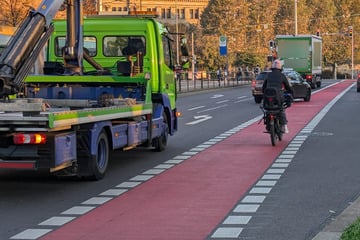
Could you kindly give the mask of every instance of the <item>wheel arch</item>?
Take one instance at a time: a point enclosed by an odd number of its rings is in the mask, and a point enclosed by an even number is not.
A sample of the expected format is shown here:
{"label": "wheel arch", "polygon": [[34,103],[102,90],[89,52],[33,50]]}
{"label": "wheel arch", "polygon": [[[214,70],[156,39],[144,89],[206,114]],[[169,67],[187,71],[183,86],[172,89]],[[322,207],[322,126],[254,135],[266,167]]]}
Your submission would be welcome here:
{"label": "wheel arch", "polygon": [[176,107],[173,111],[171,108],[170,100],[168,96],[164,94],[154,94],[153,97],[153,104],[154,102],[153,109],[153,118],[159,118],[163,116],[163,112],[166,115],[169,129],[169,135],[173,135],[177,129],[177,122],[178,120],[175,113],[176,113]]}

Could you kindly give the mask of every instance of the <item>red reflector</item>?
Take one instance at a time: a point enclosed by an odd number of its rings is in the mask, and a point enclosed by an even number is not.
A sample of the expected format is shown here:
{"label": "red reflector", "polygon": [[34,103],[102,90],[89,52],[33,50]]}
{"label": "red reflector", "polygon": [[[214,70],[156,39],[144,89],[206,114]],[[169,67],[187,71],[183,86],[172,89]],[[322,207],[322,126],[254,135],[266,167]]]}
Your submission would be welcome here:
{"label": "red reflector", "polygon": [[0,168],[9,169],[35,169],[35,164],[31,162],[0,162]]}
{"label": "red reflector", "polygon": [[312,76],[310,75],[306,75],[306,79],[309,79],[307,80],[312,79]]}
{"label": "red reflector", "polygon": [[20,145],[23,144],[45,144],[47,139],[45,134],[33,133],[31,134],[14,134],[13,138],[14,144]]}
{"label": "red reflector", "polygon": [[256,81],[254,80],[252,80],[252,82],[251,86],[254,87],[256,86]]}
{"label": "red reflector", "polygon": [[272,96],[271,98],[270,96],[268,99],[269,102],[272,102],[273,100]]}

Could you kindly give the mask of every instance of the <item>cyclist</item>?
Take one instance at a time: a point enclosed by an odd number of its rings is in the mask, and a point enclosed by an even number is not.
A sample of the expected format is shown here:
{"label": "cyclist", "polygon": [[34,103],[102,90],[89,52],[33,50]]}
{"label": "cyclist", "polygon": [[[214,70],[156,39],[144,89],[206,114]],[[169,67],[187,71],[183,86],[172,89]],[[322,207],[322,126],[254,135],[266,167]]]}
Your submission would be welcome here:
{"label": "cyclist", "polygon": [[[293,91],[285,75],[281,72],[282,70],[282,65],[281,60],[277,59],[272,62],[271,72],[268,73],[264,80],[264,82],[262,87],[262,91],[264,94],[265,89],[269,87],[278,89],[280,93],[282,103],[285,102],[285,98],[283,93],[286,91],[292,95]],[[286,114],[284,109],[282,108],[280,113],[280,117],[279,119],[281,127],[282,125],[282,130],[285,134],[289,132],[287,125],[287,119]]]}

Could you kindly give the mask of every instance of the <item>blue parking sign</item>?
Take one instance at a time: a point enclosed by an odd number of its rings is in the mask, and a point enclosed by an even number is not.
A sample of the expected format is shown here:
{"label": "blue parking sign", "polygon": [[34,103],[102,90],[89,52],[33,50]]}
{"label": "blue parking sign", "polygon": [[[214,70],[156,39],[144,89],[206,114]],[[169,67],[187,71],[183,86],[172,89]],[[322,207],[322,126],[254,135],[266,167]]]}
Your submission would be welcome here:
{"label": "blue parking sign", "polygon": [[219,40],[220,54],[221,55],[227,55],[227,40],[226,36],[220,36]]}

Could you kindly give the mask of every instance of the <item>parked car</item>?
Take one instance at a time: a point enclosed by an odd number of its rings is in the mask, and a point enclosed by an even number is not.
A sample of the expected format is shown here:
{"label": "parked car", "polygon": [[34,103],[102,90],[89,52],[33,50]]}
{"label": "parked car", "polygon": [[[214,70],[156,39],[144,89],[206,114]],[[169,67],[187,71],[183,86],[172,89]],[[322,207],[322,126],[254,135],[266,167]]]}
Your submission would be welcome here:
{"label": "parked car", "polygon": [[357,77],[357,92],[360,92],[360,72]]}
{"label": "parked car", "polygon": [[[289,82],[293,89],[293,97],[294,99],[298,99],[302,98],[306,102],[310,101],[311,97],[311,87],[309,83],[304,79],[302,77],[299,73],[291,69],[284,69],[283,72],[286,77],[287,77]],[[262,87],[266,74],[270,71],[264,71],[259,74],[252,82],[251,88],[252,90],[252,94],[256,103],[261,103],[263,95],[262,91]],[[360,82],[359,85],[360,87]]]}

